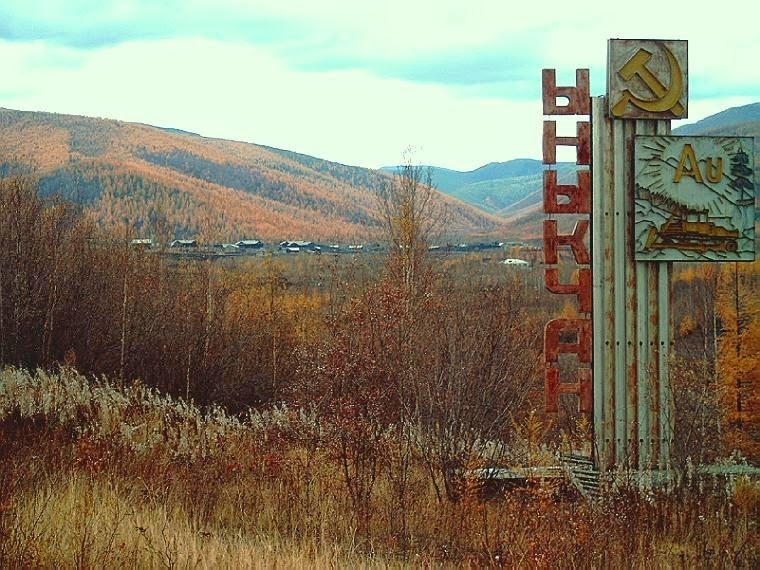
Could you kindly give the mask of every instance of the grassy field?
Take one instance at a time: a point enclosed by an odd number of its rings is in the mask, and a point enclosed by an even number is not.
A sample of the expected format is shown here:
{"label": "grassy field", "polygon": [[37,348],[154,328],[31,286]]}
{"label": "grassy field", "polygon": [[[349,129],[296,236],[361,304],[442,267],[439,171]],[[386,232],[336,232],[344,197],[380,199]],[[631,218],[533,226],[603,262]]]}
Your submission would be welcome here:
{"label": "grassy field", "polygon": [[514,567],[537,568],[576,567],[756,567],[760,561],[760,491],[753,483],[675,489],[667,494],[622,489],[594,504],[574,498],[556,499],[549,488],[502,495],[488,501],[480,500],[477,485],[466,482],[457,501],[438,499],[420,459],[412,460],[403,501],[399,502],[390,463],[392,441],[378,447],[377,481],[368,496],[370,513],[358,513],[330,439],[332,431],[306,412],[281,407],[233,418],[218,409],[202,410],[138,385],[120,387],[103,380],[87,379],[69,367],[52,374],[7,368],[0,373],[0,566],[6,568],[68,567],[87,568],[237,568]]}

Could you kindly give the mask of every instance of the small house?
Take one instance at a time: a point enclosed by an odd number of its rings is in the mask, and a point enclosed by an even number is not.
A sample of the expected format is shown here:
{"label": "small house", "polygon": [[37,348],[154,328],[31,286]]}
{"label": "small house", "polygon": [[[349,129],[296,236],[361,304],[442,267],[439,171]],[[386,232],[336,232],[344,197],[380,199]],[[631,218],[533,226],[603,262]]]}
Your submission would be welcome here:
{"label": "small house", "polygon": [[243,239],[245,240],[240,240],[234,244],[241,250],[246,251],[254,251],[263,248],[264,243],[259,240],[255,240]]}
{"label": "small house", "polygon": [[527,261],[520,259],[511,258],[507,258],[499,262],[502,264],[511,266],[526,267],[531,264]]}
{"label": "small house", "polygon": [[152,239],[148,238],[143,239],[141,238],[131,239],[130,246],[136,249],[147,250],[151,249],[153,244]]}
{"label": "small house", "polygon": [[298,240],[296,241],[284,241],[280,243],[280,249],[290,253],[294,253],[302,251],[314,253],[321,251],[321,247],[315,243],[310,241],[302,241]]}

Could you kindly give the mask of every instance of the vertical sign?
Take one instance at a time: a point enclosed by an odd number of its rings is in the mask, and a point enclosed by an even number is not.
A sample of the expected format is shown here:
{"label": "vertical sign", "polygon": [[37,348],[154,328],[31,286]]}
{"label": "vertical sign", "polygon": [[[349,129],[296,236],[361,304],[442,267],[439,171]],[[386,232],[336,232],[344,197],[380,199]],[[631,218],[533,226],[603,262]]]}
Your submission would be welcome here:
{"label": "vertical sign", "polygon": [[[579,312],[587,316],[574,319],[556,318],[546,324],[544,338],[545,372],[545,410],[551,413],[558,411],[558,401],[560,393],[569,393],[578,395],[580,412],[589,413],[593,410],[592,378],[590,365],[592,349],[591,302],[591,281],[590,258],[586,243],[589,232],[589,216],[591,209],[591,187],[588,167],[590,163],[590,125],[588,121],[577,121],[575,136],[557,136],[557,121],[545,120],[543,127],[543,162],[550,168],[544,171],[543,201],[545,213],[572,216],[576,219],[575,228],[570,234],[560,234],[556,219],[545,220],[543,228],[545,273],[544,280],[548,290],[557,294],[573,295],[576,299]],[[557,87],[555,69],[543,69],[542,74],[543,115],[590,115],[589,69],[576,69],[576,86]],[[559,184],[556,169],[550,169],[556,163],[556,146],[570,146],[576,148],[576,164],[587,167],[577,170],[575,184]],[[574,282],[562,283],[558,265],[561,248],[569,249],[579,267]],[[577,360],[576,378],[561,378],[559,362],[560,354],[574,354]],[[567,100],[566,104],[558,105],[558,96]]]}
{"label": "vertical sign", "polygon": [[[707,234],[709,225],[690,225],[694,216],[675,205],[656,179],[655,169],[666,172],[669,166],[659,164],[655,156],[661,140],[670,139],[670,119],[686,117],[688,105],[687,42],[678,40],[611,39],[608,44],[607,96],[592,100],[593,177],[592,184],[593,304],[594,432],[597,467],[604,470],[614,467],[669,468],[674,419],[669,367],[673,334],[671,303],[671,265],[665,253],[672,239],[699,250],[696,233]],[[688,150],[680,178],[689,178],[687,171],[697,175]],[[689,209],[701,209],[701,200],[682,196],[678,198]],[[634,255],[642,238],[652,257]],[[679,227],[671,212],[687,218],[688,223]],[[667,157],[677,176],[679,158]],[[725,248],[731,247],[725,235],[719,239]],[[643,213],[642,224],[634,226],[638,213]],[[652,160],[637,160],[634,155],[651,156]],[[717,179],[717,163],[710,176]],[[685,179],[681,187],[691,186]]]}

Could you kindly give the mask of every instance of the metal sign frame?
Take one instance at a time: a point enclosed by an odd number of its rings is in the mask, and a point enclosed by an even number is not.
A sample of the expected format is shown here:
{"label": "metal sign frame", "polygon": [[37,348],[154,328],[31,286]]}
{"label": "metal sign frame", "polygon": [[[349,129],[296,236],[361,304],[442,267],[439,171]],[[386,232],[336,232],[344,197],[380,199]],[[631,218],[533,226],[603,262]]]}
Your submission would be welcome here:
{"label": "metal sign frame", "polygon": [[663,136],[636,136],[634,143],[635,173],[635,256],[637,261],[752,261],[755,257],[755,202],[753,178],[754,174],[754,139],[749,137]]}

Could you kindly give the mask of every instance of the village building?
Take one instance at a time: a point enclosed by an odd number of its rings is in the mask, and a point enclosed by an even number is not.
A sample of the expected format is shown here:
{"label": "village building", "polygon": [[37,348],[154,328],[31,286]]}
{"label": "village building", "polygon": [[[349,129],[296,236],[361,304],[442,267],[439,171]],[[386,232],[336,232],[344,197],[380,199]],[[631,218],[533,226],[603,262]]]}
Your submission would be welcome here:
{"label": "village building", "polygon": [[262,249],[264,245],[262,241],[258,240],[242,239],[244,240],[240,240],[234,244],[241,250],[247,251],[258,250]]}
{"label": "village building", "polygon": [[287,240],[280,243],[280,249],[289,253],[297,253],[303,251],[313,253],[321,252],[321,246],[311,241],[287,241]]}
{"label": "village building", "polygon": [[193,239],[174,239],[170,244],[170,248],[196,248],[198,244],[197,245],[197,240]]}
{"label": "village building", "polygon": [[134,248],[139,249],[148,250],[152,248],[153,244],[153,240],[149,238],[137,238],[130,241],[130,246]]}
{"label": "village building", "polygon": [[512,266],[526,267],[531,266],[529,262],[525,260],[512,258],[508,258],[498,262],[501,264]]}

